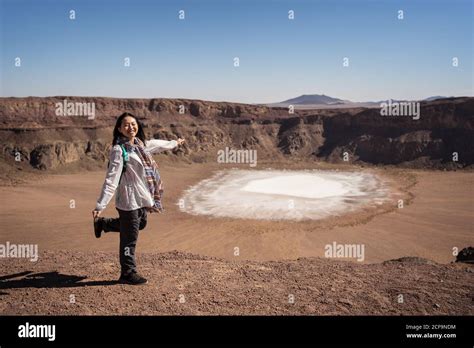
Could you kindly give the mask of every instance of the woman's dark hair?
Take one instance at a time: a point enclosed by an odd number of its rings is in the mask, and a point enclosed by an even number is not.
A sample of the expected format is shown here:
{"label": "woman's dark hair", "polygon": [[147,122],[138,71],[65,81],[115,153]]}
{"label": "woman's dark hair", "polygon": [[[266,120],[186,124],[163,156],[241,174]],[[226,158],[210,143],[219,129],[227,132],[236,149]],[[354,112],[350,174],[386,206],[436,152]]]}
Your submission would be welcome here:
{"label": "woman's dark hair", "polygon": [[121,132],[120,134],[119,128],[121,127],[123,119],[128,116],[133,117],[136,121],[138,128],[137,134],[136,137],[140,139],[144,144],[145,142],[145,136],[141,122],[137,119],[137,117],[130,113],[126,112],[125,112],[118,117],[114,128],[113,135],[113,139],[112,146],[116,145],[118,142],[118,137],[124,136]]}

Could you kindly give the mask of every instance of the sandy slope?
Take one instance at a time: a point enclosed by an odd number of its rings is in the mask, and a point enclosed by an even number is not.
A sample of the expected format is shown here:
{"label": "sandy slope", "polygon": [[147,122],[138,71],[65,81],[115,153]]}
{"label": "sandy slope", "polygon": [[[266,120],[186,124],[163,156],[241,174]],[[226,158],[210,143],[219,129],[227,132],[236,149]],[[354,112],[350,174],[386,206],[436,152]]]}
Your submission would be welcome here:
{"label": "sandy slope", "polygon": [[[259,260],[272,260],[295,259],[299,257],[324,257],[324,245],[334,243],[363,243],[365,247],[365,262],[378,262],[406,256],[419,256],[443,263],[454,261],[453,247],[461,248],[474,244],[473,222],[474,212],[474,189],[472,172],[441,172],[382,169],[370,169],[391,180],[394,186],[406,200],[404,209],[395,209],[396,201],[377,210],[370,210],[329,220],[300,222],[247,220],[227,218],[210,218],[206,216],[194,216],[181,212],[176,204],[185,189],[216,171],[226,168],[221,165],[199,164],[163,165],[162,172],[166,186],[165,201],[167,212],[163,215],[150,215],[147,228],[139,235],[138,252],[165,252],[175,250],[233,260],[235,247],[239,247],[240,259]],[[1,240],[16,243],[38,243],[40,250],[118,251],[118,234],[108,234],[98,240],[93,236],[91,214],[106,172],[87,172],[82,174],[54,175],[28,184],[14,187],[0,187],[0,196],[3,202],[0,217],[2,223]],[[285,168],[319,168],[318,164],[304,164],[284,165]],[[112,201],[103,216],[118,216]],[[269,164],[268,167],[283,168],[277,164]],[[75,208],[70,208],[70,201],[74,200]]]}

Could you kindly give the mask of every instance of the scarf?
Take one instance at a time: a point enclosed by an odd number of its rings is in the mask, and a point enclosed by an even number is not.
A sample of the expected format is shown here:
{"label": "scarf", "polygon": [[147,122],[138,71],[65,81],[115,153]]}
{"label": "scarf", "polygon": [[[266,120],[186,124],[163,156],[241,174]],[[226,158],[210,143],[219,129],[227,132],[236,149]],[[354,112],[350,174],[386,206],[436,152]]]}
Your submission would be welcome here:
{"label": "scarf", "polygon": [[136,152],[142,162],[144,167],[146,180],[148,185],[149,192],[153,198],[154,204],[150,209],[153,212],[163,212],[164,210],[161,202],[164,190],[162,181],[159,173],[157,164],[150,153],[145,150],[145,145],[137,136],[134,140],[134,144],[130,144],[129,139],[123,136],[118,138],[118,144],[124,146],[128,152]]}

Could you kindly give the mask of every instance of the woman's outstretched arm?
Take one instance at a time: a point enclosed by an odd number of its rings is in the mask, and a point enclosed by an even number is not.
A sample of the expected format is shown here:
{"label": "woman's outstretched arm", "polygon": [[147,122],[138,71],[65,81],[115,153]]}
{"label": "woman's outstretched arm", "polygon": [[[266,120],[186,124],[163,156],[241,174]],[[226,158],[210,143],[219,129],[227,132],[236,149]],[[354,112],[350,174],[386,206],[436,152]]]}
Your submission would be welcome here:
{"label": "woman's outstretched arm", "polygon": [[98,200],[96,206],[96,211],[101,211],[105,209],[107,205],[110,201],[114,194],[119,182],[122,171],[123,166],[122,153],[120,146],[116,145],[110,150],[110,160],[104,183]]}
{"label": "woman's outstretched arm", "polygon": [[171,141],[156,139],[151,139],[146,141],[146,150],[153,154],[158,153],[165,150],[169,150],[173,149],[184,142],[184,139],[179,138],[181,139],[175,140],[171,140]]}

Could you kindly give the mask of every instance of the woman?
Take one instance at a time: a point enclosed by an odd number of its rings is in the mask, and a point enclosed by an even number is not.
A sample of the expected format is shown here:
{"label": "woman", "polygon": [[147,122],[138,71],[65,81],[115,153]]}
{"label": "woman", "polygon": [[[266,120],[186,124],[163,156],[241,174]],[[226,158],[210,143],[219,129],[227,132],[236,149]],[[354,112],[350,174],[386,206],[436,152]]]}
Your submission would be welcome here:
{"label": "woman", "polygon": [[[152,154],[171,149],[183,143],[184,139],[170,141],[154,139],[146,141],[142,125],[136,117],[128,112],[118,116],[113,134],[113,146],[110,152],[110,159],[106,176],[96,207],[92,212],[94,219],[94,232],[96,237],[100,238],[102,232],[120,232],[120,247],[119,252],[120,256],[121,274],[118,282],[136,285],[148,283],[146,279],[138,274],[136,270],[135,250],[139,231],[146,227],[147,219],[147,212],[163,212],[162,202],[161,202],[163,191],[162,182],[159,174],[157,165],[153,158]],[[116,208],[119,214],[119,218],[103,218],[99,216],[110,201],[117,189]]]}

